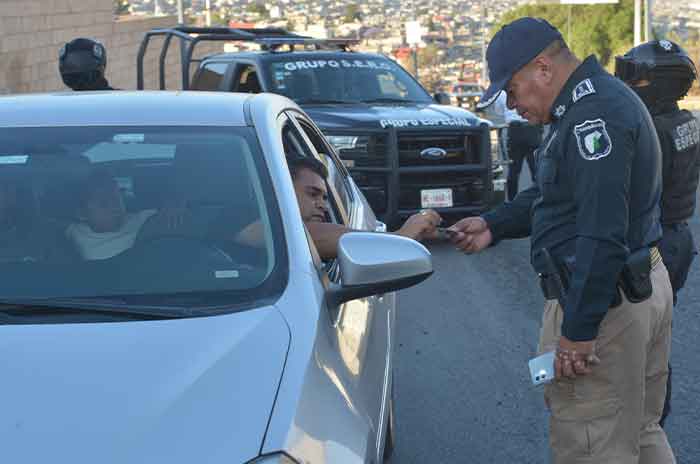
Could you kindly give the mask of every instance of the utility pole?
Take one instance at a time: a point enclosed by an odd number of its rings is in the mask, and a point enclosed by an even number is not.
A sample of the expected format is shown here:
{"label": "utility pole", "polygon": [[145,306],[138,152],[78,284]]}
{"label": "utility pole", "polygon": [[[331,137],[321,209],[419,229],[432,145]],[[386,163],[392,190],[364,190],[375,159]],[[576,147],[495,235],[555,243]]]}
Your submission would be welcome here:
{"label": "utility pole", "polygon": [[642,6],[642,0],[635,0],[634,9],[634,46],[641,44],[642,40],[641,28],[642,22],[641,10]]}
{"label": "utility pole", "polygon": [[418,45],[413,45],[412,47],[411,45],[412,54],[414,69],[414,76],[416,80],[419,80],[418,67],[418,52],[417,54]]}
{"label": "utility pole", "polygon": [[653,33],[652,28],[652,6],[653,0],[644,0],[644,37],[645,43],[653,39],[652,34]]}
{"label": "utility pole", "polygon": [[177,0],[178,23],[180,25],[184,25],[184,21],[183,4],[182,0]]}
{"label": "utility pole", "polygon": [[209,27],[211,26],[211,0],[206,0],[206,13],[205,11],[206,17],[206,26]]}
{"label": "utility pole", "polygon": [[485,9],[484,0],[481,0],[480,5],[481,6],[480,13],[480,23],[482,35],[482,69],[481,84],[485,86],[488,76],[488,64],[486,58],[486,30]]}

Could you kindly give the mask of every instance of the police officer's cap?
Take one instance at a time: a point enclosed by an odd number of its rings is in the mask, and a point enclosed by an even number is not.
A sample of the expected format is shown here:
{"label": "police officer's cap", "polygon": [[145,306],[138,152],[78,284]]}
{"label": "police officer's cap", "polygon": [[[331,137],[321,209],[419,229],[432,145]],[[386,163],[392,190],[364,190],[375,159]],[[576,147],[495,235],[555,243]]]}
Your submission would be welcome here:
{"label": "police officer's cap", "polygon": [[507,86],[513,75],[531,61],[549,45],[556,40],[562,40],[562,35],[557,29],[544,19],[528,17],[523,17],[503,26],[495,35],[489,44],[486,56],[489,68],[490,85],[476,106],[481,109],[491,105],[496,99],[499,93]]}

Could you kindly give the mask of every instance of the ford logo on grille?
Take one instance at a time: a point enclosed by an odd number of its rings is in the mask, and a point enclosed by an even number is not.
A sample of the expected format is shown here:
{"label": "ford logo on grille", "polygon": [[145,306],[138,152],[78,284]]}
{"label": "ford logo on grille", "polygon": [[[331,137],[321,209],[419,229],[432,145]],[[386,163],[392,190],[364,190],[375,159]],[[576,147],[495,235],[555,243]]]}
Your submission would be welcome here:
{"label": "ford logo on grille", "polygon": [[420,153],[420,157],[427,160],[440,160],[445,159],[448,155],[447,151],[441,148],[435,147],[428,147],[430,148],[423,149]]}

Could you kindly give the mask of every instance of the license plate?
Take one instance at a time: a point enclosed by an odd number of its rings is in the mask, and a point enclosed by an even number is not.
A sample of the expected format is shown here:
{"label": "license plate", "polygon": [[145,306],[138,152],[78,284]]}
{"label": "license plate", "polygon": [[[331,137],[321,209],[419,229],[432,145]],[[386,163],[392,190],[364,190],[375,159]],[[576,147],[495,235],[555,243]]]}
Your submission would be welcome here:
{"label": "license plate", "polygon": [[449,207],[453,207],[452,189],[431,189],[429,190],[421,190],[421,207],[424,208]]}

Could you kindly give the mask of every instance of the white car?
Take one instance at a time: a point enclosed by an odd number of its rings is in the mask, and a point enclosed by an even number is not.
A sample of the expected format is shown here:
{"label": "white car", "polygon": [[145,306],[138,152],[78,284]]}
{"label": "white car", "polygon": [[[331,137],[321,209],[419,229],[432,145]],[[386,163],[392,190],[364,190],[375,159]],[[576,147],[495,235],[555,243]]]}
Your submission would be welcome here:
{"label": "white car", "polygon": [[[199,92],[85,92],[66,94],[8,96],[0,98],[0,327],[0,462],[93,464],[380,463],[390,451],[392,432],[392,351],[394,340],[395,290],[416,284],[432,273],[431,255],[420,243],[394,235],[373,233],[382,228],[351,178],[316,126],[293,102],[281,96]],[[336,261],[321,262],[303,223],[285,158],[285,150],[320,159],[329,168],[330,219],[359,230],[342,236]]]}

